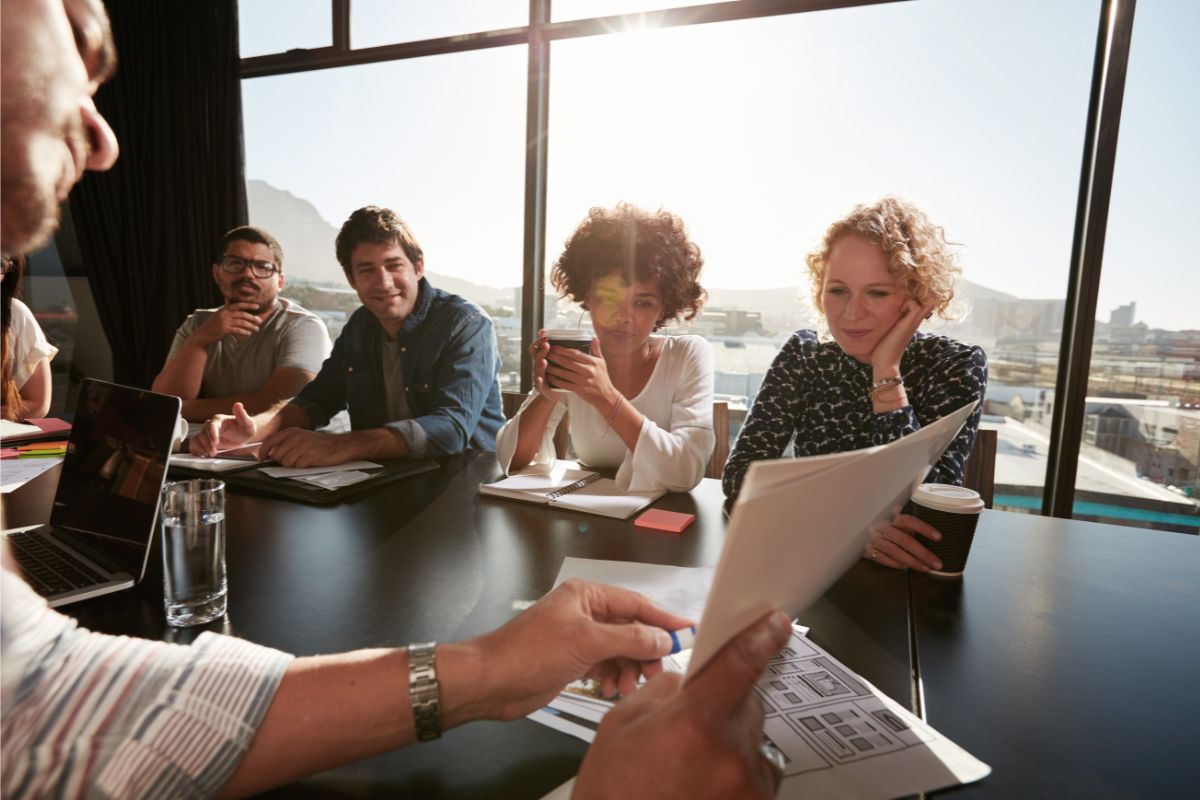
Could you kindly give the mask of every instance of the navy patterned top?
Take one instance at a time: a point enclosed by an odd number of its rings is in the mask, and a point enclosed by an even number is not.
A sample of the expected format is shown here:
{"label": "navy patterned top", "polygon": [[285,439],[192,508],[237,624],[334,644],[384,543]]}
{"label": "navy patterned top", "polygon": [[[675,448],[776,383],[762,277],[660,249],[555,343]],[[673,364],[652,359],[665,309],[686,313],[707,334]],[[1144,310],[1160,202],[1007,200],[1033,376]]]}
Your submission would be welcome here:
{"label": "navy patterned top", "polygon": [[[987,383],[987,357],[981,348],[940,336],[917,333],[903,354],[900,366],[910,406],[877,415],[868,396],[872,380],[872,368],[847,355],[834,340],[820,341],[813,330],[799,330],[785,343],[766,375],[756,399],[725,466],[723,484],[725,495],[735,499],[750,462],[780,457],[794,436],[797,457],[843,452],[887,443],[917,430],[974,400],[982,400]],[[961,485],[964,466],[973,444],[982,408],[980,404],[930,473],[926,481]]]}

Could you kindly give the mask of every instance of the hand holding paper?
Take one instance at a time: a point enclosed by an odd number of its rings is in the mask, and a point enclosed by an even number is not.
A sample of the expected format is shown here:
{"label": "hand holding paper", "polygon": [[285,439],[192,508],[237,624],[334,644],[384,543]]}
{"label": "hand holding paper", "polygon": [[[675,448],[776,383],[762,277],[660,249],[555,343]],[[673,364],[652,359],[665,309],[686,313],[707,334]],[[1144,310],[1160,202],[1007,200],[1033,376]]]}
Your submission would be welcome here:
{"label": "hand holding paper", "polygon": [[974,402],[910,435],[884,446],[812,459],[762,461],[751,465],[732,515],[722,555],[717,567],[688,672],[691,680],[724,644],[768,611],[778,607],[794,617],[816,601],[861,555],[872,524],[890,517],[893,506],[902,506],[974,410]]}
{"label": "hand holding paper", "polygon": [[778,612],[764,617],[729,643],[700,676],[684,686],[678,674],[661,674],[631,696],[616,704],[603,721],[580,770],[573,798],[638,797],[651,785],[656,796],[670,798],[774,797],[781,777],[759,755],[763,724],[763,707],[752,689],[770,660],[787,641],[791,631],[787,616]]}

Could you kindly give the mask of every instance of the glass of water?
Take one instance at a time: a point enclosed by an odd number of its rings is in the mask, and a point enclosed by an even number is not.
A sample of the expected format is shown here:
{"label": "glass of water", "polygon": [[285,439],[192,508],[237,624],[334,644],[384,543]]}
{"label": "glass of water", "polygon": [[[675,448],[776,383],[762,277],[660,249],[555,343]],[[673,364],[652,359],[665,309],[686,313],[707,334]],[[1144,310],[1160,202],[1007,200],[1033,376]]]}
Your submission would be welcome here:
{"label": "glass of water", "polygon": [[163,488],[160,507],[164,576],[164,603],[167,623],[172,626],[183,627],[205,624],[225,614],[227,591],[225,551],[225,487],[223,481],[212,479],[193,479],[166,483]]}

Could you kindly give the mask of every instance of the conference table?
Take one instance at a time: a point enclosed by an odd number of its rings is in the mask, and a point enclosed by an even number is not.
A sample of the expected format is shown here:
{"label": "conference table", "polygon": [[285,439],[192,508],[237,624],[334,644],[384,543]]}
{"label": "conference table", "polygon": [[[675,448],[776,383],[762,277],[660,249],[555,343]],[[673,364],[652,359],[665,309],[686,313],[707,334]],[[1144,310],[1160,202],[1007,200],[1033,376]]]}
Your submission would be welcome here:
{"label": "conference table", "polygon": [[[815,641],[894,699],[926,717],[935,728],[993,767],[993,774],[977,784],[944,792],[1014,796],[1155,796],[1183,793],[1191,749],[1186,727],[1200,705],[1200,540],[1194,537],[986,510],[982,517],[965,581],[950,584],[860,561],[801,618]],[[514,602],[535,599],[551,589],[565,556],[692,566],[716,564],[727,524],[719,482],[707,479],[691,493],[666,495],[654,507],[694,513],[697,521],[682,534],[657,532],[612,519],[478,495],[478,484],[501,477],[493,453],[471,452],[442,461],[440,469],[398,481],[338,505],[317,507],[231,491],[226,500],[229,609],[226,619],[201,628],[176,630],[165,625],[161,600],[161,556],[156,542],[143,582],[131,590],[62,608],[92,630],[186,643],[205,630],[221,631],[300,655],[428,641],[453,641],[488,632],[514,617]],[[466,724],[432,743],[416,745],[321,774],[275,793],[281,797],[541,797],[577,772],[586,744],[527,720]],[[5,497],[6,526],[31,524],[48,518],[57,468]]]}

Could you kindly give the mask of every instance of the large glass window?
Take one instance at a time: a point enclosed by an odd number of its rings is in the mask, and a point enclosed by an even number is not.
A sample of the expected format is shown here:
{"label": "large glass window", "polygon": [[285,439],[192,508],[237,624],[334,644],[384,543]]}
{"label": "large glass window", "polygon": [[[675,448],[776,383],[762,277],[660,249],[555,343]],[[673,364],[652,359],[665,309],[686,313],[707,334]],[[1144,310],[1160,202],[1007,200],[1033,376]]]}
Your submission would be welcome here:
{"label": "large glass window", "polygon": [[1200,110],[1189,98],[1196,96],[1200,59],[1191,35],[1200,28],[1200,6],[1192,3],[1144,0],[1137,7],[1120,130],[1097,314],[1074,507],[1075,517],[1194,533],[1200,532],[1200,275],[1195,269],[1196,186],[1200,185],[1200,159],[1195,144],[1200,138]]}
{"label": "large glass window", "polygon": [[286,4],[273,0],[238,0],[240,54],[243,58],[285,52],[292,49],[313,49],[332,46],[332,21],[331,0],[289,0]]}
{"label": "large glass window", "polygon": [[[1002,506],[1040,505],[1098,15],[1099,0],[1031,4],[927,0],[559,41],[552,46],[547,257],[552,264],[566,237],[591,206],[627,201],[680,213],[706,256],[704,283],[711,296],[705,314],[689,328],[710,337],[716,354],[716,391],[744,414],[778,348],[795,329],[816,326],[803,255],[817,245],[826,226],[856,205],[891,193],[921,205],[961,247],[960,297],[971,311],[960,323],[929,329],[984,346],[992,362],[986,423],[999,429],[1001,445],[996,474]],[[571,309],[559,308],[559,322],[574,322]]]}
{"label": "large glass window", "polygon": [[571,20],[613,15],[638,13],[663,9],[702,4],[704,0],[552,0],[551,11],[553,21]]}
{"label": "large glass window", "polygon": [[523,26],[529,22],[529,0],[439,0],[435,2],[396,2],[392,0],[353,0],[351,7],[351,43],[354,48],[361,48]]}
{"label": "large glass window", "polygon": [[51,360],[51,402],[49,416],[74,413],[80,383],[84,377],[112,380],[111,353],[98,314],[79,251],[69,206],[63,204],[61,225],[54,239],[42,249],[29,254],[20,297],[29,308],[49,341],[59,350]]}
{"label": "large glass window", "polygon": [[426,270],[432,284],[481,304],[495,321],[501,344],[504,388],[519,388],[525,129],[526,49],[524,45],[450,55],[246,80],[243,84],[247,186],[251,222],[276,234],[284,249],[288,285],[284,293],[325,318],[334,337],[358,302],[335,259],[333,239],[352,210],[369,204],[390,207],[408,222],[424,251]]}

